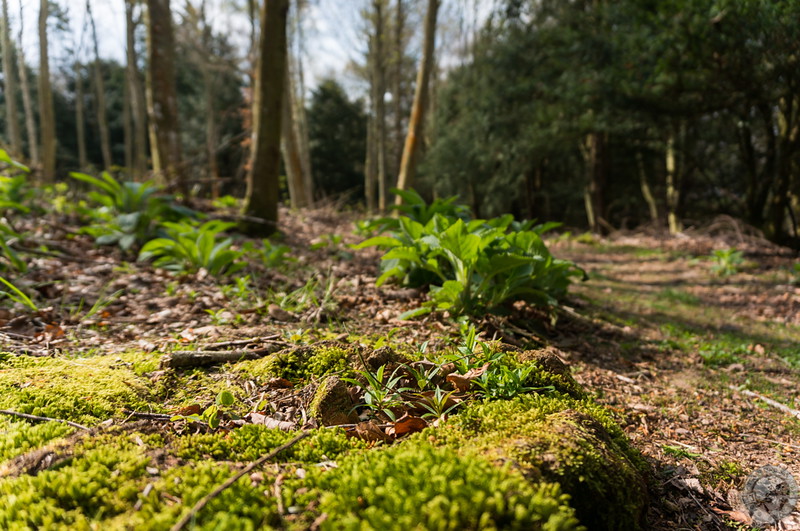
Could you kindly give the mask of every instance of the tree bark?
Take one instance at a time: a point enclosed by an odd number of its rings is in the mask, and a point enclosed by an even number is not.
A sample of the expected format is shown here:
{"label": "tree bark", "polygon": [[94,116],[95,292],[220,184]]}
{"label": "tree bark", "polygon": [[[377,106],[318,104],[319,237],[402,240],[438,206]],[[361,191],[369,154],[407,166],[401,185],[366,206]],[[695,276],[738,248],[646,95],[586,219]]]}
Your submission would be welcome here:
{"label": "tree bark", "polygon": [[145,96],[137,64],[137,56],[135,48],[135,32],[136,24],[133,17],[134,0],[125,0],[126,24],[126,82],[129,88],[128,92],[130,97],[129,103],[132,115],[133,129],[133,137],[132,146],[133,152],[132,171],[135,178],[140,178],[147,172],[147,113]]}
{"label": "tree bark", "polygon": [[16,73],[14,69],[13,56],[8,15],[8,5],[7,0],[2,0],[2,38],[3,71],[5,82],[6,120],[7,132],[13,157],[19,157],[22,152],[22,142],[17,107],[17,96],[18,90],[16,82]]}
{"label": "tree bark", "polygon": [[48,0],[40,0],[39,23],[40,66],[39,79],[39,110],[40,116],[42,167],[42,182],[51,184],[55,179],[56,147],[55,116],[50,77],[47,28],[48,10]]}
{"label": "tree bark", "polygon": [[587,175],[584,193],[584,199],[588,223],[591,231],[600,232],[604,222],[605,208],[605,189],[607,185],[608,173],[607,133],[590,133],[585,140],[584,151],[584,158]]}
{"label": "tree bark", "polygon": [[102,67],[102,63],[100,57],[97,37],[96,26],[91,8],[91,0],[86,0],[86,9],[92,31],[94,58],[93,76],[96,95],[96,107],[101,150],[104,169],[110,170],[113,165],[109,130],[106,110],[105,91]]}
{"label": "tree bark", "polygon": [[17,64],[19,72],[22,93],[29,152],[31,163],[33,167],[38,168],[40,162],[38,137],[29,81],[22,43],[22,37],[24,32],[22,0],[20,0],[19,6],[20,10],[19,29],[17,43]]}
{"label": "tree bark", "polygon": [[281,126],[283,97],[287,55],[286,29],[289,0],[265,0],[261,15],[261,33],[258,52],[253,108],[253,126],[251,159],[244,210],[244,215],[264,219],[263,223],[246,222],[241,225],[242,231],[250,235],[269,236],[277,229],[278,215]]}
{"label": "tree bark", "polygon": [[[418,151],[423,131],[427,103],[430,74],[433,66],[433,58],[435,47],[436,21],[439,4],[439,0],[429,0],[425,21],[424,49],[417,76],[414,100],[398,178],[397,187],[401,190],[407,190],[413,187],[415,176]],[[397,205],[403,204],[401,196],[396,196],[395,201]]]}
{"label": "tree bark", "polygon": [[386,210],[387,186],[387,145],[385,96],[386,88],[385,75],[384,18],[383,8],[384,0],[373,0],[373,12],[375,31],[372,51],[373,85],[375,117],[375,131],[378,195],[378,210],[382,212]]}
{"label": "tree bark", "polygon": [[299,208],[308,206],[306,189],[298,138],[293,115],[292,91],[290,85],[290,74],[287,62],[286,74],[284,78],[284,100],[282,106],[282,133],[281,146],[284,164],[286,170],[292,208]]}
{"label": "tree bark", "polygon": [[182,163],[182,151],[179,128],[175,72],[175,52],[170,0],[147,0],[148,10],[148,53],[149,63],[147,81],[147,91],[150,138],[153,167],[158,182],[175,187],[184,194],[188,193]]}
{"label": "tree bark", "polygon": [[680,170],[678,166],[675,144],[675,134],[671,132],[666,142],[665,157],[666,181],[666,195],[668,226],[670,234],[678,234],[682,229],[677,211],[680,199]]}
{"label": "tree bark", "polygon": [[76,98],[75,103],[76,132],[78,149],[79,167],[81,171],[85,171],[88,167],[88,163],[85,134],[84,90],[82,73],[80,64],[77,60],[74,65]]}
{"label": "tree bark", "polygon": [[659,221],[658,207],[647,177],[647,173],[644,161],[644,155],[639,151],[636,156],[640,180],[640,188],[642,192],[642,195],[648,207],[651,221],[654,225],[657,225]]}

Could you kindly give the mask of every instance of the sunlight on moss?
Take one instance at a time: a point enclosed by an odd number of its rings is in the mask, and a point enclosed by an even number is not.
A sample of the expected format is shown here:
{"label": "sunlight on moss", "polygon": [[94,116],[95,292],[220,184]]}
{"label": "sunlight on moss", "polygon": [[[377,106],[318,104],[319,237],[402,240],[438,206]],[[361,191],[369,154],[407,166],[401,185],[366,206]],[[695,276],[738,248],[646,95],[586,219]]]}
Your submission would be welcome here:
{"label": "sunlight on moss", "polygon": [[48,442],[69,435],[76,429],[63,423],[53,422],[47,422],[36,424],[31,424],[26,421],[13,421],[0,418],[0,461],[8,460],[31,450],[39,448]]}

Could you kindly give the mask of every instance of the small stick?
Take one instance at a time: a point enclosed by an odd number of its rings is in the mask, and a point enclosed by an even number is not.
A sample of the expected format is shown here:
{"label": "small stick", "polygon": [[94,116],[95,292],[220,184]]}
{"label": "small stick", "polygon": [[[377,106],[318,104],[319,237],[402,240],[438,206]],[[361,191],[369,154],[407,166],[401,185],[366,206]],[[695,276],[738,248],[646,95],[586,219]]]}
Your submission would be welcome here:
{"label": "small stick", "polygon": [[273,334],[273,335],[248,339],[226,341],[213,343],[204,345],[206,349],[211,350],[227,347],[236,346],[242,346],[255,343],[264,342],[271,342],[280,338],[280,334]]}
{"label": "small stick", "polygon": [[67,420],[47,417],[37,416],[14,411],[8,410],[0,410],[0,414],[8,415],[31,420],[40,421],[53,421],[67,424],[68,425],[82,430],[89,431],[91,430],[91,428]]}
{"label": "small stick", "polygon": [[154,420],[169,420],[175,415],[144,412],[140,412],[131,410],[124,409],[123,412],[131,417]]}
{"label": "small stick", "polygon": [[217,487],[211,492],[196,503],[189,512],[184,515],[169,531],[181,531],[197,514],[204,507],[214,498],[241,478],[273,457],[282,451],[292,446],[312,433],[305,430],[286,443],[276,448],[269,453],[252,462],[239,472]]}
{"label": "small stick", "polygon": [[757,398],[778,409],[800,420],[800,411],[791,408],[779,402],[767,397],[746,389],[740,390],[732,385],[728,387],[735,391],[738,391],[748,396]]}

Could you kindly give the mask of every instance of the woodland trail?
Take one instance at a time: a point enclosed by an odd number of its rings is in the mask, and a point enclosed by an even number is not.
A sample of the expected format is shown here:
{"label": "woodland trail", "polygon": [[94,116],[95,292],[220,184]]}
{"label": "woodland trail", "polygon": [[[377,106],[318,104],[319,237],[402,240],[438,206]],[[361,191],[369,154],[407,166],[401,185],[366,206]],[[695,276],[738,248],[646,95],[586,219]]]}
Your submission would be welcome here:
{"label": "woodland trail", "polygon": [[[800,479],[800,417],[794,417],[800,407],[800,291],[791,254],[760,242],[727,241],[717,238],[658,239],[647,237],[622,237],[589,245],[566,243],[555,245],[554,254],[574,260],[587,270],[591,280],[572,289],[578,319],[571,319],[555,342],[575,367],[576,379],[594,391],[598,400],[617,412],[628,436],[656,468],[658,489],[649,517],[653,529],[746,529],[750,519],[737,497],[750,473],[765,465],[784,466]],[[725,275],[715,272],[713,252],[733,244],[745,252],[745,260]],[[796,511],[782,522],[782,529],[800,529],[800,514]]]}

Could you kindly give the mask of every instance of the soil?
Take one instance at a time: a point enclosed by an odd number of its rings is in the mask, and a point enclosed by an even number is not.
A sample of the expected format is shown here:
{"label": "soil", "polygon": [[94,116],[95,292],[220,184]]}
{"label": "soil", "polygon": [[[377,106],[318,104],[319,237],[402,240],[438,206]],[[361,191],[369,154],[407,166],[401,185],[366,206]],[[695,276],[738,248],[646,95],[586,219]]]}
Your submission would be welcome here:
{"label": "soil", "polygon": [[[549,241],[554,256],[573,260],[588,273],[588,281],[574,285],[554,320],[542,311],[518,304],[510,316],[485,316],[477,321],[484,338],[549,350],[567,363],[574,378],[611,412],[654,470],[648,514],[649,529],[748,529],[752,521],[740,499],[746,478],[764,465],[783,465],[800,481],[800,288],[794,267],[799,257],[786,249],[772,246],[730,220],[675,237],[648,233],[617,234],[607,238],[563,235]],[[266,269],[250,270],[248,281],[222,283],[203,272],[178,276],[132,260],[115,248],[99,248],[62,219],[22,220],[17,228],[31,233],[30,273],[15,280],[20,288],[36,294],[37,312],[6,304],[0,311],[0,349],[17,356],[58,358],[98,352],[112,356],[133,350],[167,356],[174,350],[218,351],[234,349],[271,351],[289,344],[386,339],[386,344],[443,346],[459,335],[459,325],[445,315],[430,316],[414,322],[396,318],[425,299],[420,291],[387,286],[375,288],[380,253],[373,249],[354,251],[347,246],[364,239],[353,231],[357,216],[326,209],[281,213],[282,240],[296,261]],[[278,406],[274,422],[290,422],[313,395],[295,399],[276,380],[266,394]],[[741,250],[745,260],[723,274],[714,270],[713,252],[731,248]],[[782,522],[782,529],[800,529],[800,514],[796,511]],[[149,375],[155,385],[166,370],[155,368]],[[159,408],[174,411],[183,403],[164,403]],[[201,403],[214,399],[200,390],[196,398]]]}

